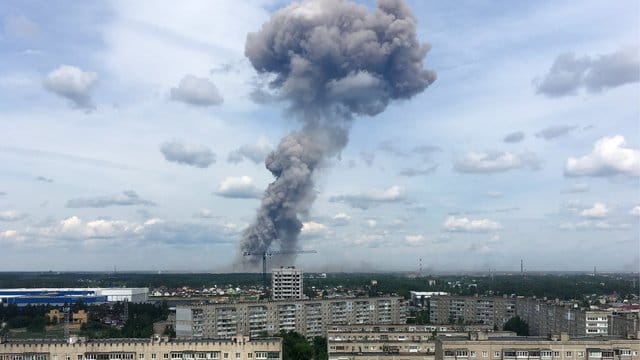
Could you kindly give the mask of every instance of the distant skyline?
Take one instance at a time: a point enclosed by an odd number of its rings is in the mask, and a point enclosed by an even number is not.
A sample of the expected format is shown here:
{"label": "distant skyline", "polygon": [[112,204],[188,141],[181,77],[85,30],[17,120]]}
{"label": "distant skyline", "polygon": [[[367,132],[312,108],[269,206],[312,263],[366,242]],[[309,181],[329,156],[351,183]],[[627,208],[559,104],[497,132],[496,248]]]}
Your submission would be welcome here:
{"label": "distant skyline", "polygon": [[[528,3],[414,1],[406,1],[418,20],[418,40],[431,45],[423,66],[437,72],[437,80],[414,98],[393,103],[379,116],[355,118],[347,146],[316,179],[317,198],[303,227],[299,245],[319,253],[299,256],[296,265],[312,271],[417,271],[421,257],[424,272],[475,271],[519,271],[522,258],[528,271],[639,271],[640,262],[640,4],[635,1],[544,1]],[[78,2],[7,1],[0,11],[0,271],[114,271],[230,271],[242,231],[254,220],[265,186],[273,180],[263,161],[281,138],[301,125],[286,114],[286,104],[278,101],[244,55],[247,33],[258,31],[274,12],[289,4],[282,1],[190,1],[177,6],[171,1],[112,1]],[[363,0],[362,4],[371,10],[376,3]]]}

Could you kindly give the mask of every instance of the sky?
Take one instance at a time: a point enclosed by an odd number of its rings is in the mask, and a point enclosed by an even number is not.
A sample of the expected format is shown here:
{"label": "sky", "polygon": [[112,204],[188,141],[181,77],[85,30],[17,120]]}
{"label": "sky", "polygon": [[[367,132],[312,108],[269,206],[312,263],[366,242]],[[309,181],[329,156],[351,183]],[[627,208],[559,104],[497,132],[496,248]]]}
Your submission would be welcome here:
{"label": "sky", "polygon": [[[519,271],[521,258],[529,271],[598,270],[605,271],[639,271],[640,255],[640,3],[633,1],[444,2],[406,1],[417,20],[418,40],[431,46],[423,65],[437,74],[435,82],[412,98],[393,101],[381,114],[354,118],[346,147],[323,166],[315,176],[316,199],[303,224],[298,246],[318,253],[298,256],[295,265],[310,271],[417,271],[421,258],[424,272],[459,271]],[[0,271],[121,271],[232,271],[243,232],[255,219],[263,192],[273,178],[263,162],[282,138],[302,125],[287,112],[287,104],[265,92],[268,79],[257,73],[244,54],[247,34],[258,31],[274,12],[289,4],[279,1],[168,1],[9,1],[0,5]],[[372,11],[376,3],[364,0],[361,4]]]}

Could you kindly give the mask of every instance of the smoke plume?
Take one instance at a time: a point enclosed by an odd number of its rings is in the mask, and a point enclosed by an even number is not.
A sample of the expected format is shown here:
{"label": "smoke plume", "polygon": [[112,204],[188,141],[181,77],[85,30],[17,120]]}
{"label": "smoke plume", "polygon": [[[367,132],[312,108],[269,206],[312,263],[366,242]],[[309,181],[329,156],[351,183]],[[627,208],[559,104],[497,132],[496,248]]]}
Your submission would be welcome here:
{"label": "smoke plume", "polygon": [[[267,188],[255,221],[245,232],[241,244],[241,251],[259,253],[267,251],[275,241],[282,250],[295,250],[303,219],[307,216],[316,195],[314,191],[314,172],[325,164],[327,159],[337,155],[347,145],[350,123],[354,116],[366,115],[373,116],[383,111],[391,100],[408,99],[421,92],[436,79],[435,72],[423,68],[423,60],[431,46],[418,42],[416,34],[416,19],[402,0],[379,0],[375,9],[370,12],[366,7],[344,0],[311,0],[292,4],[276,12],[257,32],[248,34],[244,52],[257,72],[274,77],[269,86],[278,99],[287,103],[287,112],[302,122],[302,128],[286,136],[264,162],[276,179]],[[243,259],[243,266],[254,266],[261,260],[258,256]]]}

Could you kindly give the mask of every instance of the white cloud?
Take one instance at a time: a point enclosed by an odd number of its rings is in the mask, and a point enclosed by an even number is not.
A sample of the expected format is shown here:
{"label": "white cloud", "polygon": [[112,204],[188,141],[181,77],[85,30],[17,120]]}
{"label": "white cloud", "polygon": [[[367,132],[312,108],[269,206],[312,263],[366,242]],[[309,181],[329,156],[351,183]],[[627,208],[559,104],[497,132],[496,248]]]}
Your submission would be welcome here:
{"label": "white cloud", "polygon": [[489,173],[502,172],[527,166],[532,169],[539,169],[540,163],[535,155],[531,153],[521,153],[521,154],[510,152],[475,152],[471,151],[466,153],[465,155],[457,159],[454,165],[454,169],[459,172],[466,173]]}
{"label": "white cloud", "polygon": [[602,218],[606,217],[610,210],[605,203],[596,202],[592,207],[583,210],[580,214],[580,216],[590,218]]}
{"label": "white cloud", "polygon": [[215,193],[220,196],[230,198],[260,198],[262,194],[262,191],[254,185],[252,178],[248,176],[242,176],[238,177],[228,177],[220,183]]}
{"label": "white cloud", "polygon": [[201,145],[191,145],[177,140],[166,142],[160,145],[160,150],[167,161],[188,165],[200,168],[206,168],[216,161],[216,156],[208,147]]}
{"label": "white cloud", "polygon": [[357,194],[341,195],[333,196],[329,198],[329,202],[340,202],[345,203],[355,208],[367,209],[373,206],[383,203],[391,203],[403,201],[406,196],[406,192],[405,188],[395,185],[385,190],[375,189],[369,190],[369,191]]}
{"label": "white cloud", "polygon": [[377,221],[374,219],[368,219],[366,220],[366,224],[369,228],[373,228],[377,226]]}
{"label": "white cloud", "polygon": [[273,146],[268,139],[264,137],[260,137],[255,144],[246,144],[241,146],[237,149],[229,153],[227,161],[231,163],[238,163],[246,159],[250,160],[257,164],[264,162],[267,155],[273,150]]}
{"label": "white cloud", "polygon": [[173,87],[170,92],[172,101],[173,100],[184,102],[192,105],[205,106],[219,105],[223,103],[223,99],[215,85],[209,79],[197,77],[189,74],[182,79],[177,87]]}
{"label": "white cloud", "polygon": [[332,219],[334,226],[345,226],[349,224],[351,220],[351,218],[348,214],[344,213],[337,213]]}
{"label": "white cloud", "polygon": [[311,221],[307,222],[303,222],[303,226],[301,230],[301,234],[306,236],[310,236],[319,235],[324,233],[328,230],[326,226],[323,224],[317,222]]}
{"label": "white cloud", "polygon": [[100,196],[70,199],[66,204],[66,207],[71,208],[101,208],[113,206],[156,206],[154,202],[140,198],[136,192],[132,190],[126,190],[121,193],[107,196]]}
{"label": "white cloud", "polygon": [[215,215],[210,209],[204,208],[194,214],[194,216],[192,217],[204,219],[208,219],[219,218],[220,216]]}
{"label": "white cloud", "polygon": [[502,228],[499,223],[488,219],[470,219],[466,217],[457,217],[451,216],[446,219],[443,225],[445,229],[450,232],[460,232],[479,233],[483,233],[491,231],[498,230]]}
{"label": "white cloud", "polygon": [[502,193],[498,191],[492,190],[487,192],[487,196],[491,198],[500,198],[504,195]]}
{"label": "white cloud", "polygon": [[8,210],[4,211],[0,211],[0,221],[16,221],[24,219],[26,216],[26,214],[13,210]]}
{"label": "white cloud", "polygon": [[14,230],[6,230],[2,232],[0,232],[0,238],[7,239],[14,239],[18,237],[18,232]]}
{"label": "white cloud", "polygon": [[610,137],[604,137],[596,142],[591,153],[579,158],[570,157],[566,162],[564,172],[566,176],[611,176],[620,174],[632,176],[640,176],[640,150],[626,147],[625,138],[620,135]]}
{"label": "white cloud", "polygon": [[404,239],[405,239],[405,244],[411,246],[418,246],[423,245],[425,241],[425,237],[420,234],[416,234],[418,235],[406,235]]}
{"label": "white cloud", "polygon": [[62,65],[49,73],[44,82],[45,89],[70,100],[78,108],[90,110],[95,108],[90,95],[92,89],[97,81],[98,77],[97,73],[93,72],[84,71],[77,67],[68,65]]}
{"label": "white cloud", "polygon": [[633,207],[630,211],[630,215],[636,216],[640,216],[640,205]]}

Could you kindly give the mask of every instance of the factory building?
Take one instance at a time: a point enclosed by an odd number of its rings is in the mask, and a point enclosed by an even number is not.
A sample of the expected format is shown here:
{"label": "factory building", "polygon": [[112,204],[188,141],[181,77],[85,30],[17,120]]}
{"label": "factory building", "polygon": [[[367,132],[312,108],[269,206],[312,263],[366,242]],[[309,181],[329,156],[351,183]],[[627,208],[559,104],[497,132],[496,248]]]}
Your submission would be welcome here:
{"label": "factory building", "polygon": [[219,359],[254,360],[282,360],[282,338],[269,338],[251,339],[245,336],[238,336],[227,339],[203,339],[186,341],[157,337],[149,339],[112,339],[88,340],[81,338],[72,338],[68,340],[56,340],[52,339],[36,340],[0,340],[0,360],[215,360]]}
{"label": "factory building", "polygon": [[304,295],[303,290],[303,273],[301,269],[297,269],[294,267],[280,267],[282,268],[272,270],[272,279],[271,296],[272,300],[296,300],[303,299]]}
{"label": "factory building", "polygon": [[603,336],[586,336],[571,338],[566,332],[558,336],[540,337],[491,337],[484,333],[472,333],[467,336],[453,337],[437,337],[435,360],[639,360],[640,342],[636,340]]}
{"label": "factory building", "polygon": [[256,302],[226,304],[182,305],[176,306],[176,335],[180,338],[196,338],[229,337],[239,332],[254,337],[264,333],[273,334],[283,331],[293,330],[309,338],[325,335],[330,325],[367,324],[402,324],[406,322],[406,304],[402,297],[375,297],[373,298],[359,298]]}
{"label": "factory building", "polygon": [[15,289],[0,289],[0,305],[14,304],[18,306],[35,305],[41,305],[62,306],[66,304],[71,304],[81,301],[86,304],[100,304],[110,302],[117,302],[122,301],[138,303],[142,303],[148,301],[148,288],[19,288]]}

